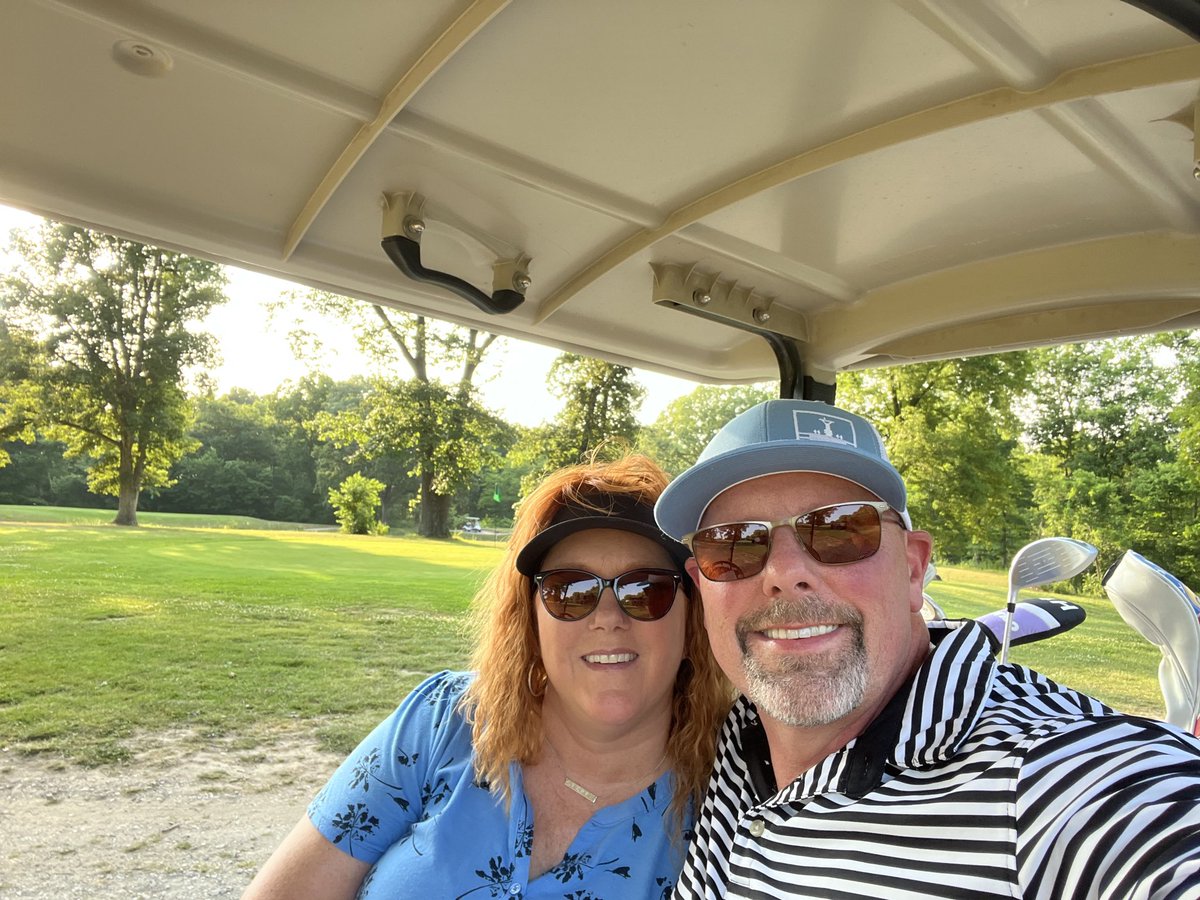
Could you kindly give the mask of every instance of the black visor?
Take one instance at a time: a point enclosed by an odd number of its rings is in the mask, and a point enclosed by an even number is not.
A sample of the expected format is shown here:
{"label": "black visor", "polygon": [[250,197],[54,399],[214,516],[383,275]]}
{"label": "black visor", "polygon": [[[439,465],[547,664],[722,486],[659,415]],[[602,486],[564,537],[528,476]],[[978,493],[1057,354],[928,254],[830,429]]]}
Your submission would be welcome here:
{"label": "black visor", "polygon": [[542,560],[554,545],[569,535],[588,529],[603,528],[627,531],[646,537],[664,547],[681,571],[690,553],[687,547],[664,534],[655,523],[652,503],[643,502],[637,494],[595,494],[586,498],[587,507],[570,500],[561,506],[550,524],[527,543],[517,556],[516,567],[521,574],[531,577],[538,573]]}

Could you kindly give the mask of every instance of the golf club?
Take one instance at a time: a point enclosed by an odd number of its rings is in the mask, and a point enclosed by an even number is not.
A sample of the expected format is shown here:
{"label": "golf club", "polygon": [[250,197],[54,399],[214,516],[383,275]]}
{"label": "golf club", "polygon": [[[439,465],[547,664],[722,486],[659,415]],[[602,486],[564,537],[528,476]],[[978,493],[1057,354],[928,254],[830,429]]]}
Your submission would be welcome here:
{"label": "golf club", "polygon": [[1096,548],[1084,542],[1064,537],[1049,537],[1036,540],[1019,549],[1014,556],[1009,571],[1009,586],[1004,634],[999,662],[1006,664],[1010,645],[1012,626],[1018,592],[1022,589],[1067,579],[1083,571],[1093,562],[1097,554]]}

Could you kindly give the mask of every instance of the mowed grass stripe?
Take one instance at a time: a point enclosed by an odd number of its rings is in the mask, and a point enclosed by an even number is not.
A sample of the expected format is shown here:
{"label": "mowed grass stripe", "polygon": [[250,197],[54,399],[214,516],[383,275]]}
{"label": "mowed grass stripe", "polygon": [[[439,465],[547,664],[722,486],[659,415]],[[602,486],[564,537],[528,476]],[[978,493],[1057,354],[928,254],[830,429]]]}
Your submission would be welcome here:
{"label": "mowed grass stripe", "polygon": [[[298,530],[327,529],[333,526],[315,526],[289,522],[275,522],[251,517],[219,515],[145,512],[139,510],[138,521],[143,526],[159,526],[238,529],[279,530]],[[11,505],[0,504],[0,522],[28,524],[61,524],[106,525],[111,523],[116,514],[116,510],[64,507]]]}
{"label": "mowed grass stripe", "polygon": [[57,752],[86,763],[123,758],[127,740],[141,729],[194,728],[200,736],[264,733],[296,719],[311,720],[330,749],[347,750],[424,675],[442,668],[464,666],[469,651],[463,625],[470,598],[502,553],[498,546],[451,541],[357,537],[333,533],[220,531],[163,527],[132,530],[108,527],[51,524],[24,526],[0,525],[0,742],[20,750]]}

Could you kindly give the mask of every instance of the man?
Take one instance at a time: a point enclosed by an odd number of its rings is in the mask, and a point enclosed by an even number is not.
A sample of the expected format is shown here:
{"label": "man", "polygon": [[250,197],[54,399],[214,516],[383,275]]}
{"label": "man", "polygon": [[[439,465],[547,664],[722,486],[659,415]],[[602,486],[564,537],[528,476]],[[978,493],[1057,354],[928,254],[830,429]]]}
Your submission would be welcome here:
{"label": "man", "polygon": [[774,400],[759,405],[731,420],[657,502],[659,527],[694,551],[686,566],[701,593],[709,635],[717,660],[741,693],[722,732],[714,773],[676,893],[677,897],[881,897],[1200,898],[1200,742],[1163,723],[1121,715],[1022,666],[997,664],[994,640],[976,623],[926,625],[920,614],[924,573],[933,549],[930,535],[905,526],[906,489],[872,425],[855,414],[813,401]]}

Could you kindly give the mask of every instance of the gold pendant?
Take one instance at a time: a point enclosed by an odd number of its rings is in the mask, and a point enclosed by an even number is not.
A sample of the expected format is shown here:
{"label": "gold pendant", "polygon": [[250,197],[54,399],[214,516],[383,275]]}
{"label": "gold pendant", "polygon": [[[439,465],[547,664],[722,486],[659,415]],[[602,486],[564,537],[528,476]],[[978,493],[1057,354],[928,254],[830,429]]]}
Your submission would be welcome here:
{"label": "gold pendant", "polygon": [[587,789],[570,778],[565,776],[564,781],[564,785],[590,802],[594,804],[598,800],[597,795]]}

